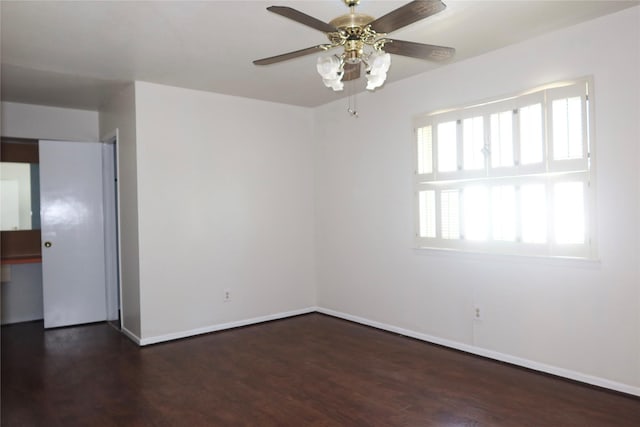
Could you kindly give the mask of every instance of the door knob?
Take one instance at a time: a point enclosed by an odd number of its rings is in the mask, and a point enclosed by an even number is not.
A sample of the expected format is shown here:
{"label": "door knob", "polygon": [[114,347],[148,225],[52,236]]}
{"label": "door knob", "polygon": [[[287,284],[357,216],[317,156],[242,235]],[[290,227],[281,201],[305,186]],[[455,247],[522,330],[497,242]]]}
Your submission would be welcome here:
{"label": "door knob", "polygon": [[46,248],[50,248],[52,245],[53,244],[49,241],[46,241],[44,244],[44,245]]}

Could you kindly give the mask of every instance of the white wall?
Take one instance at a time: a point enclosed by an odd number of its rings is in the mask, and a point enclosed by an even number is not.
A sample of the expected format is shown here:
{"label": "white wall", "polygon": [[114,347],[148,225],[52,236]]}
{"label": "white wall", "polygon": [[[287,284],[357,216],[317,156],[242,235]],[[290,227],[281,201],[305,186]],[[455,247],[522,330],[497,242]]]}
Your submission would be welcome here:
{"label": "white wall", "polygon": [[[145,342],[212,329],[217,325],[306,309],[315,304],[313,158],[312,111],[307,109],[136,81],[137,158],[140,248],[140,277],[142,337]],[[224,290],[231,292],[231,302],[223,302]]]}
{"label": "white wall", "polygon": [[[119,128],[124,328],[143,342],[179,336],[238,321],[304,309],[313,305],[461,346],[594,378],[640,391],[640,226],[639,124],[640,110],[639,7],[385,86],[374,94],[359,96],[360,119],[349,118],[344,100],[312,110],[139,82],[119,93],[98,113],[3,102],[2,135],[18,137],[95,140]],[[514,93],[546,83],[593,74],[595,81],[599,263],[491,256],[450,254],[413,250],[411,123],[416,114]],[[473,323],[473,305],[483,307],[483,322]],[[231,291],[231,302],[223,302],[224,290]]]}
{"label": "white wall", "polygon": [[[359,96],[360,118],[356,120],[346,114],[346,99],[317,108],[315,112],[318,140],[316,159],[318,305],[342,314],[412,332],[464,348],[582,379],[640,394],[640,260],[638,223],[640,193],[638,159],[640,103],[638,80],[640,73],[640,7],[635,7],[625,11],[468,60],[384,87],[374,94]],[[413,250],[412,118],[418,114],[516,93],[547,83],[593,74],[595,86],[595,124],[596,134],[599,262],[588,262],[458,254]],[[473,321],[473,306],[482,306],[484,320]]]}
{"label": "white wall", "polygon": [[3,265],[2,268],[8,271],[9,280],[1,283],[2,290],[0,296],[0,319],[2,324],[6,324],[36,320],[43,319],[43,313],[42,271],[41,264],[13,264],[9,265]]}
{"label": "white wall", "polygon": [[98,112],[92,111],[7,102],[2,102],[2,126],[1,130],[2,136],[38,139],[53,139],[94,142],[98,140]]}
{"label": "white wall", "polygon": [[135,86],[131,84],[113,96],[111,100],[101,109],[99,114],[100,134],[101,138],[109,137],[112,132],[118,130],[118,142],[119,196],[121,252],[121,276],[122,302],[121,313],[123,330],[137,339],[141,337],[140,314],[139,248],[138,237],[138,178],[136,132],[135,91]]}
{"label": "white wall", "polygon": [[[98,141],[98,112],[92,111],[71,109],[25,104],[6,102],[1,102],[2,111],[0,132],[1,136],[36,139],[57,139],[83,141]],[[42,268],[40,263],[11,265],[12,274],[11,281],[1,285],[2,312],[1,318],[2,324],[18,322],[43,318],[42,295]]]}

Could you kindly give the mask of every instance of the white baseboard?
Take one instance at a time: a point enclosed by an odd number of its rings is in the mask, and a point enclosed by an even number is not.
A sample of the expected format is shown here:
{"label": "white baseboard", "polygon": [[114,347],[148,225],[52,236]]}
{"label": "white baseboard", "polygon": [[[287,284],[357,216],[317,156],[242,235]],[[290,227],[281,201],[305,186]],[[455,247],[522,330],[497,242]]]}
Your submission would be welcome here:
{"label": "white baseboard", "polygon": [[317,307],[316,311],[320,313],[354,322],[428,342],[459,350],[473,354],[519,366],[596,386],[601,387],[628,394],[640,396],[640,387],[637,387],[574,371],[545,364],[474,346],[417,332],[348,314],[325,308]]}
{"label": "white baseboard", "polygon": [[8,325],[18,323],[30,322],[35,321],[43,320],[43,314],[41,313],[39,314],[32,315],[13,317],[8,319],[6,318],[2,320],[1,325]]}
{"label": "white baseboard", "polygon": [[141,346],[159,343],[213,332],[265,322],[299,315],[311,313],[316,311],[316,307],[309,307],[307,308],[263,316],[242,320],[208,326],[200,328],[163,335],[139,339],[141,338],[134,339],[130,334],[126,334]]}
{"label": "white baseboard", "polygon": [[309,307],[302,309],[296,310],[214,325],[169,334],[146,338],[141,338],[125,328],[121,329],[123,333],[140,346],[144,346],[239,327],[275,320],[316,312],[369,326],[420,340],[503,362],[550,374],[588,384],[640,397],[640,388],[630,385],[538,362],[482,348],[394,326],[364,318],[321,307]]}
{"label": "white baseboard", "polygon": [[141,339],[136,335],[135,334],[124,327],[122,327],[121,330],[126,336],[137,344],[140,345],[141,341]]}

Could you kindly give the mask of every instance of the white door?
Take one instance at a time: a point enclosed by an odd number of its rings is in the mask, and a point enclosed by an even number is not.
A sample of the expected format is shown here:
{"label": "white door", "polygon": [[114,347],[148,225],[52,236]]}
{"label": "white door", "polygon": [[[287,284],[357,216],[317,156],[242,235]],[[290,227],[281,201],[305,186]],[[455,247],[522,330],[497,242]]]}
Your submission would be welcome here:
{"label": "white door", "polygon": [[102,165],[101,144],[46,140],[39,143],[40,161],[42,255],[44,316],[45,328],[72,325],[106,320],[104,245],[102,193]]}

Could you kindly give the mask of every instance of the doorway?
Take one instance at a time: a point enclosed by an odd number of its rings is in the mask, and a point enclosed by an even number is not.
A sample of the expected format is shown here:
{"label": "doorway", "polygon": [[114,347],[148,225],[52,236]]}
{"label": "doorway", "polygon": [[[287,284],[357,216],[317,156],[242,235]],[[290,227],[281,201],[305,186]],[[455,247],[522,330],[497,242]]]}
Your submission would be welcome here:
{"label": "doorway", "polygon": [[102,148],[102,155],[104,230],[105,278],[105,289],[107,316],[107,321],[118,330],[122,329],[121,309],[120,249],[119,210],[118,157],[118,130],[103,139]]}
{"label": "doorway", "polygon": [[[3,231],[2,254],[3,273],[2,298],[2,325],[49,318],[52,322],[45,322],[46,328],[107,320],[117,329],[121,329],[120,314],[121,301],[120,290],[120,260],[118,198],[118,136],[115,130],[100,142],[68,142],[56,140],[23,140],[2,138],[2,161],[23,161],[27,167],[31,166],[31,206],[25,206],[27,212],[36,212],[31,221],[33,230]],[[48,224],[57,227],[69,225],[65,231],[84,229],[79,234],[92,234],[85,245],[74,243],[67,245],[61,234],[47,229],[47,224],[41,224],[40,212],[52,217]],[[34,156],[14,159],[6,151],[14,145],[33,149]],[[44,186],[45,200],[50,200],[46,206],[39,205],[44,188],[40,187],[39,173],[33,174],[34,164],[37,173],[39,159],[45,163]],[[88,192],[94,200],[88,204],[76,194],[77,187],[87,186],[88,180],[92,183]],[[47,292],[56,305],[46,317],[44,296]],[[84,315],[76,316],[70,313],[82,305],[91,307]],[[88,257],[84,247],[99,247],[98,256]],[[82,258],[69,261],[66,256],[79,248]],[[90,223],[84,226],[76,221],[69,220],[86,216]],[[68,175],[62,183],[50,183],[47,174],[54,181],[64,175]],[[92,271],[91,278],[76,278],[84,272]],[[91,286],[90,298],[94,303],[87,302],[85,290]],[[53,265],[53,274],[48,274],[44,264]],[[41,155],[39,147],[43,143],[45,153]],[[75,290],[73,281],[80,282]],[[30,237],[33,233],[34,239],[26,239],[21,236]],[[46,281],[59,283],[52,286]]]}

